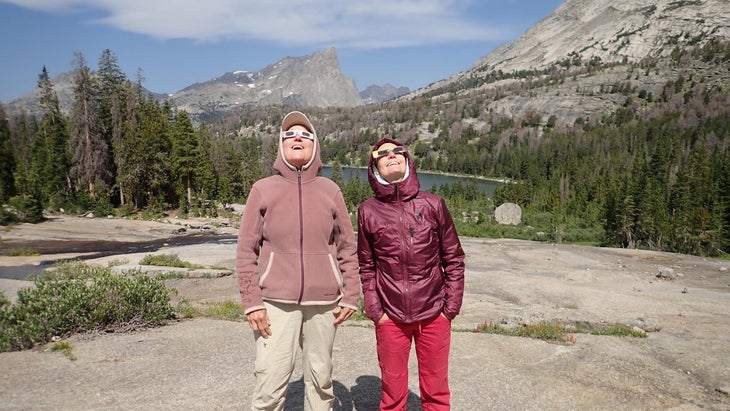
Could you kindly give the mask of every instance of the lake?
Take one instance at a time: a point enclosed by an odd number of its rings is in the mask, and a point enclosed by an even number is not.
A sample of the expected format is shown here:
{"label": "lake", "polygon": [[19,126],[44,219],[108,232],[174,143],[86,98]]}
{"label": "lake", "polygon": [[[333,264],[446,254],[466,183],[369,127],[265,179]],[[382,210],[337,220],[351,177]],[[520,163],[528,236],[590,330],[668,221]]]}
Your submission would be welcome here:
{"label": "lake", "polygon": [[[472,182],[476,184],[479,189],[489,197],[493,197],[494,192],[497,186],[501,184],[499,182],[472,177],[454,176],[417,171],[420,183],[421,190],[427,190],[433,187],[445,184],[450,184],[459,182],[463,184]],[[367,182],[367,170],[364,168],[346,167],[342,167],[343,177],[346,182],[358,171],[361,180]],[[322,175],[326,177],[331,177],[331,166],[324,166],[322,170]]]}

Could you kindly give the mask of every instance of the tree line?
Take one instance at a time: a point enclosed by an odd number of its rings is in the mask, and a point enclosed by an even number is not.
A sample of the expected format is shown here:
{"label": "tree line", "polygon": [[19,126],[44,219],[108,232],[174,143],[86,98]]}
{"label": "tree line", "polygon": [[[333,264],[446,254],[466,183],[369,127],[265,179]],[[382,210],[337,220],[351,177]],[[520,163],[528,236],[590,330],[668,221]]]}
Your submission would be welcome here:
{"label": "tree line", "polygon": [[196,128],[186,112],[172,109],[166,102],[159,102],[143,89],[141,74],[135,82],[129,80],[119,67],[116,56],[107,48],[99,59],[97,72],[91,71],[82,54],[76,53],[74,60],[74,101],[69,115],[63,113],[48,73],[44,66],[38,80],[41,114],[33,115],[24,112],[10,119],[0,105],[0,201],[14,206],[17,212],[0,214],[0,221],[8,222],[18,218],[31,221],[42,218],[42,211],[95,212],[101,215],[111,214],[114,209],[125,210],[130,213],[145,210],[156,214],[175,206],[184,211],[210,215],[216,213],[216,202],[230,203],[245,197],[247,185],[264,174],[259,166],[260,144],[255,138],[242,141],[213,140],[212,134],[203,126]]}

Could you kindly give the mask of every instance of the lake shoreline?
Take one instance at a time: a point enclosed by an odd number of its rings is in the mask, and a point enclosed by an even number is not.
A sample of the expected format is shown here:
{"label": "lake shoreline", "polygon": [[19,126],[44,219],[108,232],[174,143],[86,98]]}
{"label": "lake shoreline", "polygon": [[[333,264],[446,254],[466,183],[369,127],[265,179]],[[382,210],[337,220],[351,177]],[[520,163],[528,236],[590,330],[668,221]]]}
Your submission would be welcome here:
{"label": "lake shoreline", "polygon": [[[470,183],[468,184],[476,184],[477,188],[488,197],[492,198],[497,187],[507,182],[496,179],[491,179],[486,177],[463,175],[452,173],[422,171],[418,171],[419,180],[422,191],[428,191],[446,185]],[[367,183],[367,167],[362,167],[342,166],[344,183],[349,181],[350,177],[357,172],[360,180]],[[331,178],[332,166],[324,166],[321,173],[323,177]]]}
{"label": "lake shoreline", "polygon": [[[503,184],[514,183],[516,181],[508,178],[497,178],[474,175],[454,173],[437,171],[429,170],[422,170],[418,169],[417,172],[419,176],[422,174],[444,176],[452,177],[457,178],[467,178]],[[367,170],[367,167],[363,166],[342,166],[341,164],[341,168],[346,169],[350,169]],[[327,168],[332,169],[333,165],[331,164],[324,164],[322,169]]]}

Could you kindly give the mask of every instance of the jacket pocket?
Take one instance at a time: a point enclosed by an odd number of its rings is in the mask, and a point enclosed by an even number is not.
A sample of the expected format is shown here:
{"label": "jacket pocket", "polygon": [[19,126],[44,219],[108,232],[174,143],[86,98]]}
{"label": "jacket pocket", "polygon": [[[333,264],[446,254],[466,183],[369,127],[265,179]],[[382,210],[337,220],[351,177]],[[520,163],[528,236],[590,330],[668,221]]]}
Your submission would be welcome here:
{"label": "jacket pocket", "polygon": [[268,260],[267,263],[263,272],[261,273],[259,281],[259,287],[263,286],[264,282],[271,272],[271,269],[273,264],[274,256],[274,252],[270,252]]}
{"label": "jacket pocket", "polygon": [[305,301],[315,301],[328,302],[333,301],[341,295],[342,281],[337,260],[333,258],[332,254],[327,251],[322,253],[309,253],[304,255],[304,288],[303,297]]}
{"label": "jacket pocket", "polygon": [[328,255],[332,272],[333,275],[339,287],[342,287],[344,282],[342,274],[338,263],[331,253]]}
{"label": "jacket pocket", "polygon": [[436,255],[437,256],[440,250],[439,238],[435,227],[427,223],[412,226],[409,233],[410,237],[410,244],[411,252],[415,262],[419,261],[422,263],[429,261]]}

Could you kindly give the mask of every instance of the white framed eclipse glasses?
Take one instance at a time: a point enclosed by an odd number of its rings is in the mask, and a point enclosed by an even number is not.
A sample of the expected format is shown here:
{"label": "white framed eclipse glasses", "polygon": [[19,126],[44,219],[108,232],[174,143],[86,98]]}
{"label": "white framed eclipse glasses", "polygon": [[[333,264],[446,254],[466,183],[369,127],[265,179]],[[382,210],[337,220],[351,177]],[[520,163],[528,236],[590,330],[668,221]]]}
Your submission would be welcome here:
{"label": "white framed eclipse glasses", "polygon": [[279,136],[283,139],[293,138],[294,137],[299,136],[303,138],[308,139],[313,141],[315,138],[315,134],[308,131],[302,130],[291,130],[287,131],[282,131]]}
{"label": "white framed eclipse glasses", "polygon": [[384,149],[378,150],[372,152],[372,155],[374,159],[379,159],[379,158],[388,156],[390,152],[393,152],[393,154],[398,154],[405,155],[406,152],[407,154],[407,148],[404,146],[399,146],[388,149]]}

